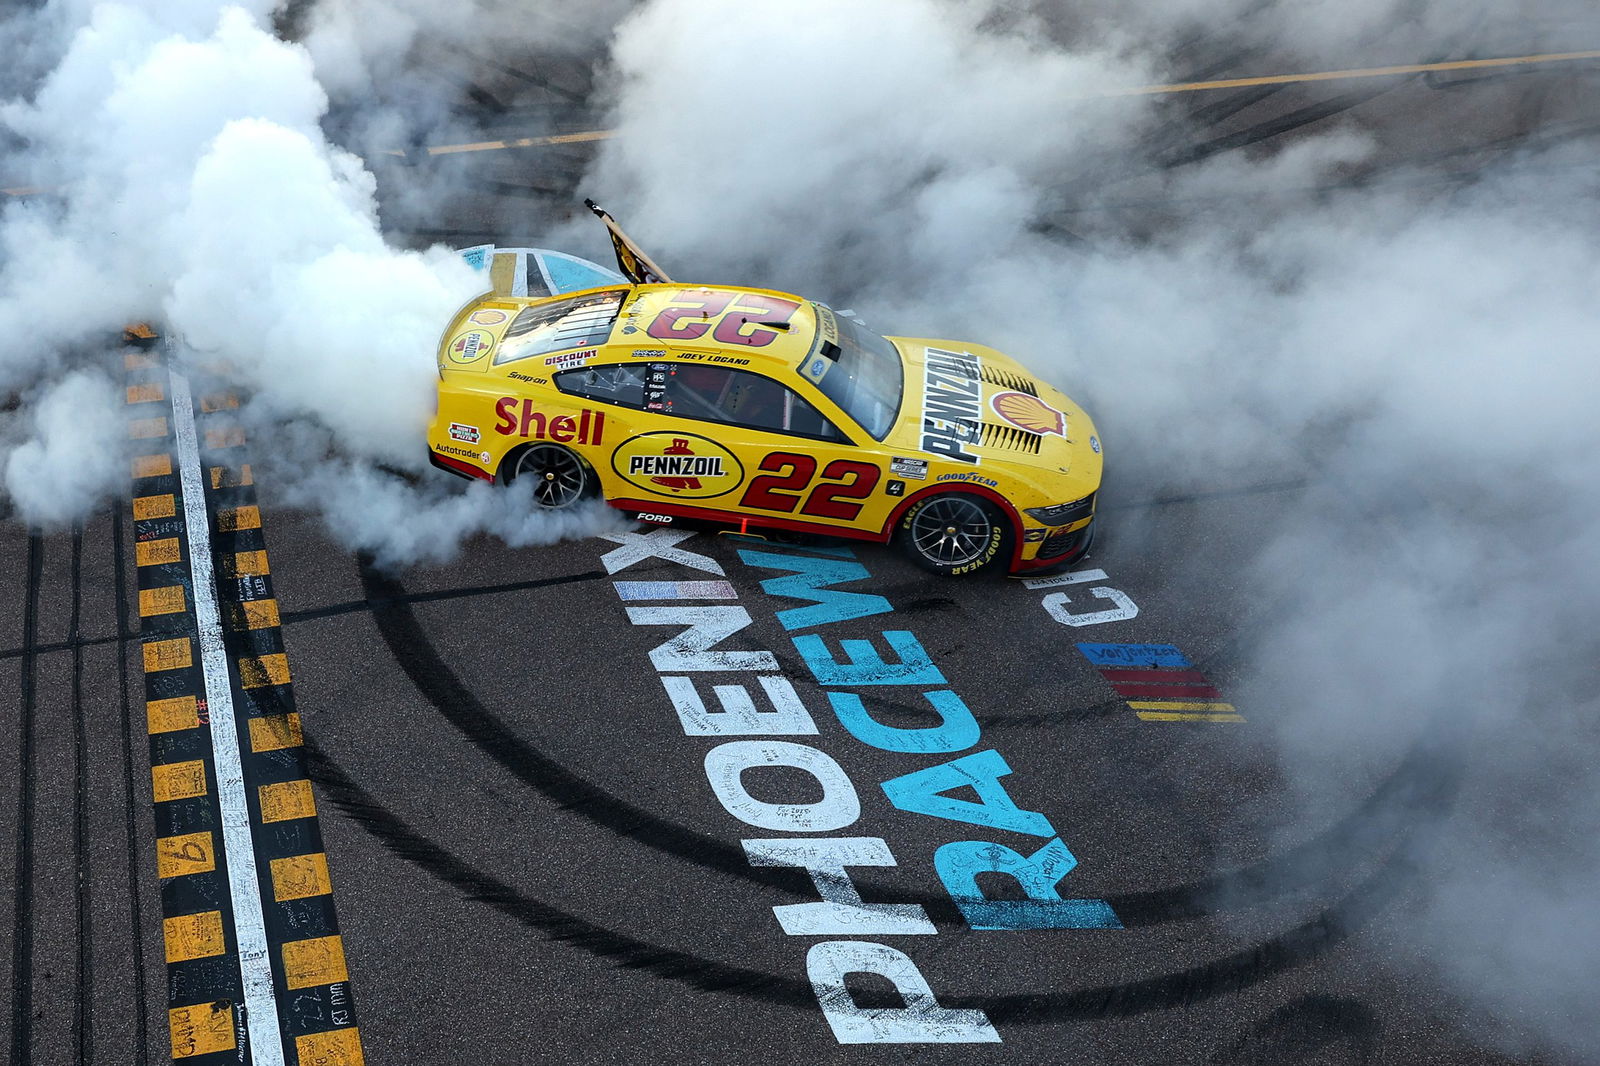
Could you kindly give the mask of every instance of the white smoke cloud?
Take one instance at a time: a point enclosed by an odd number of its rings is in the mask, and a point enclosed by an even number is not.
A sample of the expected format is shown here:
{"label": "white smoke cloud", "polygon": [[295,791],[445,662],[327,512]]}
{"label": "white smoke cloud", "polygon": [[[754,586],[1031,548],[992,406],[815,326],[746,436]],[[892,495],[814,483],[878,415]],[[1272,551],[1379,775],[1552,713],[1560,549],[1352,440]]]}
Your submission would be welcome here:
{"label": "white smoke cloud", "polygon": [[[62,373],[106,358],[106,338],[127,321],[150,318],[181,337],[199,365],[243,388],[251,398],[255,451],[272,464],[274,441],[306,438],[296,424],[315,426],[323,450],[278,464],[280,478],[304,477],[296,498],[329,509],[332,525],[359,548],[382,543],[392,558],[404,558],[387,524],[353,519],[352,512],[412,510],[413,528],[430,531],[418,553],[436,558],[490,525],[527,543],[584,527],[568,518],[536,533],[545,516],[526,511],[519,527],[501,502],[488,504],[453,485],[417,494],[395,478],[363,477],[353,462],[376,460],[411,470],[426,470],[423,434],[436,386],[434,351],[442,324],[481,284],[449,250],[401,251],[388,245],[379,223],[375,178],[359,158],[328,142],[321,128],[330,100],[318,77],[338,66],[329,58],[320,68],[308,49],[274,38],[267,20],[275,3],[225,4],[204,0],[87,3],[71,0],[17,17],[29,30],[54,29],[60,42],[54,67],[29,94],[0,105],[0,122],[23,149],[7,159],[8,179],[46,186],[50,194],[7,202],[0,223],[0,331],[38,342],[0,352],[0,390],[30,390],[44,397],[26,421],[34,436],[7,461],[7,488],[22,518],[35,523],[58,523],[118,488],[116,477],[79,475],[71,493],[45,494],[26,483],[73,460],[67,434],[50,420],[68,414],[62,396],[84,398],[84,386]],[[419,16],[409,30],[377,17],[349,25],[348,49],[397,62],[412,32],[431,31],[446,20]],[[315,34],[326,50],[340,39],[336,28]],[[342,489],[329,471],[348,475]]]}
{"label": "white smoke cloud", "polygon": [[612,25],[633,5],[631,0],[591,0],[582,5],[551,4],[531,5],[515,0],[464,0],[446,5],[426,0],[324,0],[311,10],[303,42],[316,63],[320,82],[335,95],[389,90],[396,79],[412,75],[415,49],[462,50],[486,63],[503,57],[512,61],[536,48],[542,54],[587,51],[599,44]]}
{"label": "white smoke cloud", "polygon": [[[619,139],[608,143],[588,180],[675,277],[745,281],[849,303],[883,332],[970,339],[1006,349],[1088,402],[1102,428],[1115,492],[1126,499],[1308,477],[1313,486],[1260,530],[1261,555],[1237,573],[1242,601],[1263,605],[1240,691],[1256,736],[1270,736],[1302,816],[1287,837],[1296,841],[1354,802],[1414,743],[1436,743],[1465,781],[1453,810],[1412,810],[1423,885],[1406,947],[1449,987],[1540,1047],[1600,1048],[1600,1030],[1586,992],[1600,975],[1600,926],[1584,909],[1600,865],[1600,771],[1594,767],[1595,632],[1600,619],[1600,483],[1591,472],[1600,426],[1589,410],[1600,391],[1596,153],[1592,143],[1511,156],[1470,183],[1439,183],[1437,171],[1393,165],[1411,137],[1357,117],[1183,167],[1161,167],[1164,152],[1218,136],[1183,117],[1212,100],[1100,97],[1101,92],[1196,74],[1199,63],[1253,56],[1262,72],[1439,59],[1540,42],[1582,9],[1550,2],[1517,27],[1506,10],[1444,3],[1142,3],[1063,8],[905,0],[875,5],[869,33],[854,4],[655,0],[620,28],[614,49]],[[1411,95],[1381,120],[1423,127],[1441,107]],[[1137,515],[1106,514],[1107,545],[1138,543]],[[760,48],[759,23],[785,26],[783,48]],[[1516,115],[1514,91],[1494,91],[1476,101]],[[1195,35],[1202,17],[1228,27],[1229,42]],[[1458,109],[1442,122],[1501,121]]]}
{"label": "white smoke cloud", "polygon": [[[1390,184],[1343,188],[1394,152],[1392,134],[1355,116],[1325,133],[1165,168],[1162,154],[1216,134],[1189,127],[1190,102],[1104,92],[1204,74],[1208,63],[1275,71],[1540,50],[1597,28],[1576,2],[1154,0],[1076,5],[885,0],[870,7],[838,0],[651,0],[619,27],[610,54],[615,128],[588,182],[676,276],[768,284],[855,305],[880,330],[973,338],[1008,349],[1092,404],[1122,493],[1131,498],[1173,485],[1235,487],[1267,473],[1308,473],[1317,487],[1261,535],[1263,552],[1237,579],[1275,614],[1251,650],[1252,729],[1273,732],[1285,772],[1312,819],[1444,721],[1443,744],[1467,763],[1456,815],[1426,813],[1425,892],[1411,932],[1441,979],[1500,1018],[1537,1017],[1536,1041],[1593,1049],[1600,1041],[1583,992],[1595,983],[1600,931],[1584,907],[1600,862],[1593,720],[1600,486],[1587,467],[1597,448],[1594,278],[1600,274],[1593,148],[1509,161],[1471,187],[1429,185],[1437,174],[1371,171]],[[303,47],[272,39],[272,3],[58,0],[0,23],[12,62],[0,76],[6,180],[55,190],[0,207],[0,336],[0,390],[24,401],[0,423],[0,467],[11,503],[32,523],[71,522],[122,478],[116,390],[101,370],[104,334],[137,317],[159,316],[251,394],[252,444],[288,501],[319,511],[342,540],[393,561],[445,558],[476,532],[530,545],[596,528],[603,516],[545,517],[520,497],[433,479],[416,484],[371,462],[418,468],[438,327],[475,285],[447,252],[395,252],[383,238],[368,169],[323,136],[332,94],[359,151],[460,127],[431,69],[440,48],[473,62],[510,61],[531,44],[580,52],[627,6],[326,0],[313,8]],[[1107,538],[1137,533],[1107,514]]]}
{"label": "white smoke cloud", "polygon": [[63,526],[84,518],[94,505],[115,489],[127,471],[122,395],[103,375],[80,369],[46,385],[30,398],[27,420],[31,433],[4,457],[3,486],[21,512],[42,524]]}

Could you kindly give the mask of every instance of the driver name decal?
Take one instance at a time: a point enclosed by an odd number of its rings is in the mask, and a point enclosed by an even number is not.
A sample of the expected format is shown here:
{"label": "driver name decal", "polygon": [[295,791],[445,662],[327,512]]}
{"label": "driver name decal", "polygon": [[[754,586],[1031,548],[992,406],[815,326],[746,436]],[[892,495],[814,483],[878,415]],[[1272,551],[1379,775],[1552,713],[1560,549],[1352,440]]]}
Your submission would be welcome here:
{"label": "driver name decal", "polygon": [[978,443],[981,433],[982,403],[981,362],[978,356],[927,347],[925,351],[921,449],[975,465],[980,459],[967,448]]}

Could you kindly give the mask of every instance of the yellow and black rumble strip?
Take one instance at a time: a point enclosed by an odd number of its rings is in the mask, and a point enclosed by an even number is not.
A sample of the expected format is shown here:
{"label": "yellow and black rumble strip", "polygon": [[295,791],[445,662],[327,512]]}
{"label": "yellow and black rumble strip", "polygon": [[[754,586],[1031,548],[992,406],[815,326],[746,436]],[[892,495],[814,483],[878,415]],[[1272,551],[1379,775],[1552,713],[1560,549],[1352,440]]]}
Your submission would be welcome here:
{"label": "yellow and black rumble strip", "polygon": [[193,389],[154,337],[130,330],[125,339],[145,347],[124,352],[132,466],[138,596],[166,955],[172,1056],[185,1064],[249,1063],[258,1066],[362,1066],[363,1054],[289,673],[253,478],[232,394]]}

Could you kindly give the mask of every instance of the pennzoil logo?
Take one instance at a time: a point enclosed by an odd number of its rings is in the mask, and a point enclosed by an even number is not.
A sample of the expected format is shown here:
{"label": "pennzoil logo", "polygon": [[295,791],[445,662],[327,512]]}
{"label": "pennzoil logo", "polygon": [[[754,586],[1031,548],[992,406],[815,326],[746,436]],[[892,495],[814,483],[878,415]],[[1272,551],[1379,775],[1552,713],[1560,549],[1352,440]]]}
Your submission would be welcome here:
{"label": "pennzoil logo", "polygon": [[996,393],[990,400],[990,406],[999,417],[1015,427],[1043,435],[1054,434],[1066,437],[1066,415],[1034,395],[1015,391]]}
{"label": "pennzoil logo", "polygon": [[733,453],[709,438],[687,433],[657,432],[634,436],[618,447],[612,456],[613,470],[629,483],[653,494],[683,498],[710,498],[730,492],[744,480],[744,469]]}
{"label": "pennzoil logo", "polygon": [[967,449],[978,443],[981,437],[982,402],[981,361],[977,356],[928,347],[925,351],[921,449],[976,465],[980,459]]}
{"label": "pennzoil logo", "polygon": [[487,355],[494,345],[494,335],[488,331],[483,329],[470,329],[460,334],[449,343],[448,350],[451,361],[461,364],[470,364]]}

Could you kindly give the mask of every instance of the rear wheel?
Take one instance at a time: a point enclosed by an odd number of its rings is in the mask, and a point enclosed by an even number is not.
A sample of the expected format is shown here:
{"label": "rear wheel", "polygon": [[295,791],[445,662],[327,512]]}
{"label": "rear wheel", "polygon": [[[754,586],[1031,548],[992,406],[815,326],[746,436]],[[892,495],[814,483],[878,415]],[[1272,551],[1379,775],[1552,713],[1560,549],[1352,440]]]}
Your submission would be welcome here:
{"label": "rear wheel", "polygon": [[924,569],[947,576],[971,574],[990,569],[1006,554],[1008,535],[1006,519],[995,505],[974,494],[952,493],[928,498],[913,506],[902,520],[898,540],[903,550]]}
{"label": "rear wheel", "polygon": [[569,507],[596,494],[598,490],[598,480],[581,457],[559,444],[541,443],[530,446],[518,454],[505,478],[508,484],[525,478],[532,483],[535,502],[544,508],[559,509]]}

